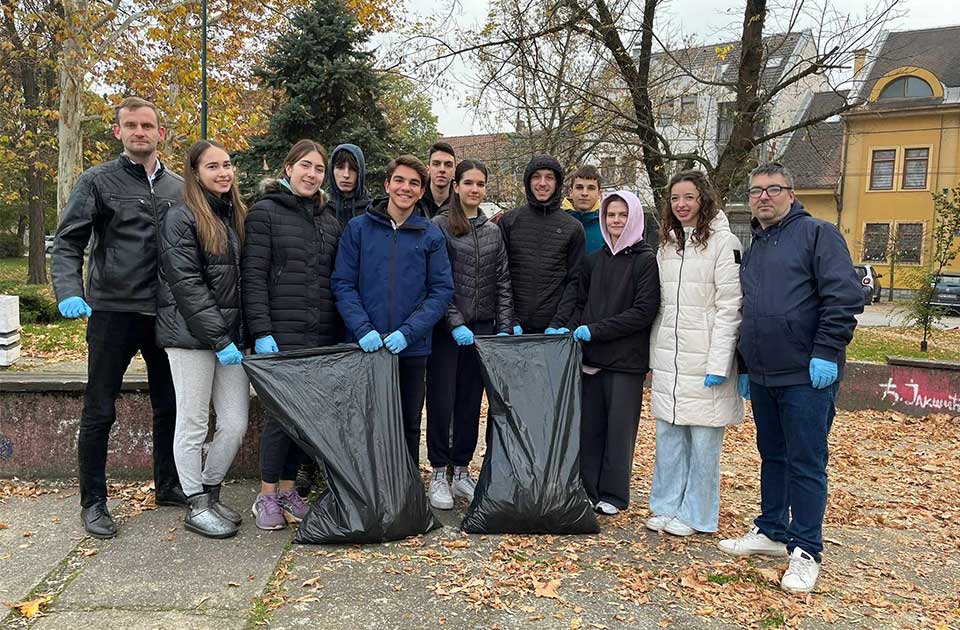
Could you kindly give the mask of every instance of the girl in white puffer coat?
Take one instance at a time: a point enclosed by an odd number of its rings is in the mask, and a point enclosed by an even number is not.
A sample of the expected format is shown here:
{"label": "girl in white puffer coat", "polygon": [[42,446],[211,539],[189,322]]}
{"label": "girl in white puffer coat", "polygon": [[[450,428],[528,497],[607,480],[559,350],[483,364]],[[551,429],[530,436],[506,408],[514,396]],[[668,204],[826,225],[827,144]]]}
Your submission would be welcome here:
{"label": "girl in white puffer coat", "polygon": [[737,389],[736,347],[738,338],[742,297],[739,278],[741,245],[716,202],[716,193],[703,172],[683,171],[672,178],[661,222],[661,242],[657,252],[661,289],[661,308],[651,335],[650,365],[652,370],[651,412],[656,421],[656,462],[650,496],[651,517],[646,522],[647,528],[680,536],[717,531],[719,510],[719,464],[725,426],[742,422],[745,408]]}

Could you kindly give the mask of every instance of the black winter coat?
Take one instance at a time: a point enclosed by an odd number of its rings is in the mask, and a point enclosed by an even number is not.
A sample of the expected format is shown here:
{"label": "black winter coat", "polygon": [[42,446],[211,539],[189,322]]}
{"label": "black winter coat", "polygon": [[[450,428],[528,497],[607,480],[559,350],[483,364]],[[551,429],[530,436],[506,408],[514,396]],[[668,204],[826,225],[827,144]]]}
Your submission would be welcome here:
{"label": "black winter coat", "polygon": [[577,314],[568,326],[572,331],[578,324],[588,325],[592,340],[583,345],[583,365],[620,372],[641,373],[649,371],[649,351],[651,328],[659,310],[661,297],[658,265],[655,252],[647,243],[641,241],[613,255],[607,245],[588,256],[579,282]]}
{"label": "black winter coat", "polygon": [[451,330],[458,326],[479,322],[494,321],[496,332],[511,332],[514,323],[512,290],[507,256],[500,229],[481,213],[476,219],[471,220],[472,230],[463,236],[455,236],[450,232],[448,212],[444,211],[432,220],[444,233],[453,276],[455,295],[446,315],[446,326]]}
{"label": "black winter coat", "polygon": [[[183,179],[161,166],[151,185],[143,166],[122,155],[118,159],[90,168],[81,175],[68,200],[54,242],[51,264],[53,285],[58,302],[70,297],[83,297],[94,310],[155,313],[159,272],[159,228],[167,211],[181,201]],[[82,282],[84,252],[89,242],[90,248],[86,292]]]}
{"label": "black winter coat", "polygon": [[343,340],[342,324],[336,309],[330,282],[341,232],[341,225],[318,201],[297,196],[277,182],[249,209],[245,225],[245,240],[242,259],[243,306],[248,328],[253,339],[271,335],[281,351],[332,345]]}
{"label": "black winter coat", "polygon": [[[573,315],[577,300],[578,284],[585,248],[585,233],[580,222],[561,209],[563,173],[558,161],[547,156],[537,156],[528,164],[524,181],[528,203],[503,215],[498,224],[502,230],[509,260],[514,301],[514,317],[525,331],[541,331],[548,327],[559,328],[567,325]],[[531,190],[530,181],[534,171],[547,168],[554,170],[557,186],[553,196],[545,202],[537,202]]]}
{"label": "black winter coat", "polygon": [[208,194],[207,199],[216,215],[224,222],[227,232],[227,246],[224,254],[212,254],[204,250],[198,239],[196,220],[192,211],[183,204],[176,206],[168,212],[161,227],[161,269],[157,316],[157,338],[159,346],[167,348],[206,349],[219,351],[233,343],[241,349],[247,346],[241,307],[240,259],[241,247],[238,237],[232,226],[232,208],[230,203]]}

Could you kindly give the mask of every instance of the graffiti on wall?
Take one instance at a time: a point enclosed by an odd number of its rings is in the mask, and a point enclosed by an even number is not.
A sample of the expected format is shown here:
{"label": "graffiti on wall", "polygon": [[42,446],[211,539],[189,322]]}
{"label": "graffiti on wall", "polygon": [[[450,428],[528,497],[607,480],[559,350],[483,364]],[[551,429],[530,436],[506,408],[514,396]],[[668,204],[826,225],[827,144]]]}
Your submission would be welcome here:
{"label": "graffiti on wall", "polygon": [[895,405],[904,405],[931,412],[960,412],[960,392],[954,391],[943,391],[939,388],[931,385],[919,370],[915,371],[904,380],[896,378],[901,375],[899,370],[893,372],[887,379],[885,383],[878,383],[881,393],[880,402],[889,402]]}

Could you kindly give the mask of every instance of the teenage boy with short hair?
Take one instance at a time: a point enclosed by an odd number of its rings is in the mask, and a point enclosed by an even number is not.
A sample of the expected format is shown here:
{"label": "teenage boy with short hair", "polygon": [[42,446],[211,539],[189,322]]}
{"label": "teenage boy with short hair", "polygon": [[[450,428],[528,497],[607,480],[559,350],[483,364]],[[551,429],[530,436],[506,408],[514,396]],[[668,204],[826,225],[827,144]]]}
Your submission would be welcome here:
{"label": "teenage boy with short hair", "polygon": [[427,219],[431,219],[448,206],[452,196],[452,182],[457,162],[454,150],[447,142],[437,142],[430,147],[427,166],[428,180],[423,196],[418,204],[418,212]]}
{"label": "teenage boy with short hair", "polygon": [[564,334],[570,331],[565,327],[571,320],[577,303],[579,276],[584,257],[585,236],[582,224],[561,209],[561,185],[563,173],[560,163],[552,156],[538,155],[529,162],[525,171],[524,181],[527,203],[505,214],[499,222],[507,250],[514,295],[514,317],[524,333]]}
{"label": "teenage boy with short hair", "polygon": [[600,220],[601,176],[597,167],[590,165],[583,165],[576,169],[570,177],[570,186],[569,197],[563,200],[562,208],[583,225],[586,239],[585,256],[603,247],[604,241],[600,227]]}
{"label": "teenage boy with short hair", "polygon": [[389,163],[384,185],[388,198],[374,203],[365,214],[351,219],[340,240],[332,285],[338,308],[348,331],[365,352],[373,352],[384,346],[391,352],[399,355],[399,375],[405,438],[413,463],[419,464],[420,422],[425,393],[425,377],[427,358],[431,352],[432,328],[445,315],[455,293],[444,235],[438,227],[416,213],[417,204],[423,195],[427,174],[427,168],[414,156],[402,155]]}
{"label": "teenage boy with short hair", "polygon": [[365,213],[371,202],[365,187],[365,157],[360,147],[352,144],[341,144],[336,147],[330,157],[331,166],[327,171],[329,195],[326,207],[340,222],[343,227],[353,218]]}

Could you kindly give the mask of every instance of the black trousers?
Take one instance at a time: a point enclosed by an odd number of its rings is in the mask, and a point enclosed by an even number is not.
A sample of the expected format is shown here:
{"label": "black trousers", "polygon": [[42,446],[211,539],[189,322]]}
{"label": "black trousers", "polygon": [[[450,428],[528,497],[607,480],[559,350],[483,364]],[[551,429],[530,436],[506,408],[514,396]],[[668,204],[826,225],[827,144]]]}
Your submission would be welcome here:
{"label": "black trousers", "polygon": [[308,459],[305,454],[288,434],[284,431],[276,420],[268,416],[264,421],[260,441],[260,458],[261,482],[275,484],[282,480],[291,481],[295,480],[301,464]]}
{"label": "black trousers", "polygon": [[428,356],[419,357],[399,357],[399,375],[401,411],[403,419],[404,435],[410,455],[416,465],[419,466],[419,450],[421,426],[421,418],[424,404],[425,392],[425,376]]}
{"label": "black trousers", "polygon": [[176,398],[167,355],[156,343],[155,317],[138,313],[94,310],[87,324],[86,338],[88,347],[88,381],[85,389],[78,439],[78,457],[81,503],[85,508],[107,498],[106,469],[109,433],[116,419],[116,401],[120,393],[124,374],[133,356],[140,350],[147,367],[149,390],[153,415],[153,454],[155,487],[160,492],[178,486],[179,481],[173,454],[173,442],[176,420]]}
{"label": "black trousers", "polygon": [[[472,459],[477,446],[480,410],[483,392],[483,384],[479,359],[475,346],[458,346],[444,323],[434,328],[431,354],[427,365],[426,392],[428,460],[433,468],[443,468],[449,466],[467,466]],[[494,332],[494,322],[474,322],[468,325],[475,335],[488,335]]]}
{"label": "black trousers", "polygon": [[593,502],[605,501],[621,509],[628,507],[630,495],[630,479],[642,401],[645,373],[627,373],[602,370],[594,375],[583,374],[582,383],[582,408],[580,446],[580,462],[581,478],[588,496]]}

